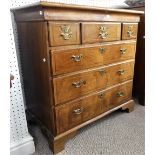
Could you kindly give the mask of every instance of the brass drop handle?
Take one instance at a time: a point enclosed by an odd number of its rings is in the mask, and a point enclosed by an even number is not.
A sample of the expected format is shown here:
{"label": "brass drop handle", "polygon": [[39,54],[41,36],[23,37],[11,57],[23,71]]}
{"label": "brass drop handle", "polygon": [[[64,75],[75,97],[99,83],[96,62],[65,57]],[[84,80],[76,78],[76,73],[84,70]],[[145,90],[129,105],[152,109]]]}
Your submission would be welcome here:
{"label": "brass drop handle", "polygon": [[102,55],[105,51],[105,48],[100,47],[99,50],[99,51]]}
{"label": "brass drop handle", "polygon": [[102,76],[105,74],[106,74],[106,70],[104,69],[100,69],[99,72]]}
{"label": "brass drop handle", "polygon": [[118,70],[118,72],[116,72],[120,75],[123,75],[125,72],[125,70]]}
{"label": "brass drop handle", "polygon": [[73,61],[77,62],[81,61],[81,60],[83,56],[82,54],[78,55],[72,55],[72,57],[71,57]]}
{"label": "brass drop handle", "polygon": [[101,93],[97,96],[101,99],[103,98],[103,93]]}
{"label": "brass drop handle", "polygon": [[121,54],[125,54],[127,50],[126,48],[121,48],[120,50]]}
{"label": "brass drop handle", "polygon": [[107,27],[103,26],[100,26],[99,31],[100,29],[99,36],[103,39],[107,38],[108,34],[109,35],[107,31]]}
{"label": "brass drop handle", "polygon": [[72,85],[76,88],[80,88],[81,86],[86,84],[86,81],[84,80],[79,80],[81,81],[73,82]]}
{"label": "brass drop handle", "polygon": [[74,114],[78,115],[82,113],[83,112],[83,108],[79,108],[74,110],[73,109]]}
{"label": "brass drop handle", "polygon": [[123,92],[117,92],[116,95],[117,97],[121,97],[125,95],[124,94]]}
{"label": "brass drop handle", "polygon": [[132,36],[133,32],[129,30],[128,32],[127,32],[129,37],[132,37],[133,35]]}
{"label": "brass drop handle", "polygon": [[72,32],[70,26],[66,25],[62,25],[64,26],[61,26],[61,32],[60,36],[62,36],[64,40],[69,40],[72,36]]}
{"label": "brass drop handle", "polygon": [[128,28],[128,29],[127,33],[129,37],[134,37],[133,34],[134,34],[133,29],[133,25],[129,25]]}

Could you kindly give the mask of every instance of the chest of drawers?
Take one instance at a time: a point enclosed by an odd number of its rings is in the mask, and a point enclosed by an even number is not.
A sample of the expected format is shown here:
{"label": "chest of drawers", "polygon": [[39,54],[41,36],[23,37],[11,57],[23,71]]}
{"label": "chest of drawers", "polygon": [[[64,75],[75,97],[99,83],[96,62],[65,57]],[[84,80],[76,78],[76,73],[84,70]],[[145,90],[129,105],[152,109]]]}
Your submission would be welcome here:
{"label": "chest of drawers", "polygon": [[143,12],[130,10],[109,9],[93,7],[41,2],[38,4],[22,8],[13,9],[17,26],[19,42],[21,68],[22,70],[25,96],[28,113],[34,116],[39,123],[49,142],[50,147],[55,154],[64,149],[64,143],[75,134],[77,130],[86,125],[97,120],[118,109],[132,111],[134,107],[132,96],[132,84],[134,69],[134,63],[136,48],[137,29],[140,16]]}

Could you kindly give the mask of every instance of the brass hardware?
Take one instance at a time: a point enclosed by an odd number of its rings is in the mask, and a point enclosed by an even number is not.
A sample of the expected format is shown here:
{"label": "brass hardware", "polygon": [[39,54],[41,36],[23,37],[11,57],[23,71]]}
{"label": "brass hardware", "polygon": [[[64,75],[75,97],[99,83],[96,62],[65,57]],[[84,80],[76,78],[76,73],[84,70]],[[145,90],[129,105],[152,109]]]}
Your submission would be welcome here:
{"label": "brass hardware", "polygon": [[103,93],[101,93],[97,96],[101,99],[103,98]]}
{"label": "brass hardware", "polygon": [[107,38],[108,35],[107,28],[108,27],[102,26],[101,25],[99,30],[100,30],[99,36],[103,39]]}
{"label": "brass hardware", "polygon": [[125,54],[127,50],[126,48],[121,48],[120,50],[121,54]]}
{"label": "brass hardware", "polygon": [[129,25],[128,28],[128,29],[127,33],[129,37],[134,37],[133,34],[134,34],[133,29],[133,25]]}
{"label": "brass hardware", "polygon": [[102,55],[105,51],[105,48],[100,47],[99,50]]}
{"label": "brass hardware", "polygon": [[123,75],[125,72],[125,70],[119,70],[118,73],[119,75]]}
{"label": "brass hardware", "polygon": [[72,34],[70,26],[64,25],[62,26],[61,27],[61,32],[62,30],[61,35],[62,36],[64,40],[69,40],[72,36]]}
{"label": "brass hardware", "polygon": [[71,59],[72,58],[75,62],[78,62],[82,60],[80,59],[84,56],[81,54],[79,55],[72,55]]}
{"label": "brass hardware", "polygon": [[78,115],[82,113],[83,112],[83,108],[79,108],[72,111],[74,112],[74,113]]}
{"label": "brass hardware", "polygon": [[117,97],[121,97],[125,95],[124,94],[123,92],[117,92],[116,95]]}
{"label": "brass hardware", "polygon": [[102,76],[106,73],[106,70],[104,69],[100,69],[99,72]]}
{"label": "brass hardware", "polygon": [[81,86],[86,84],[86,81],[84,80],[79,80],[81,81],[73,82],[72,85],[76,88],[80,88]]}

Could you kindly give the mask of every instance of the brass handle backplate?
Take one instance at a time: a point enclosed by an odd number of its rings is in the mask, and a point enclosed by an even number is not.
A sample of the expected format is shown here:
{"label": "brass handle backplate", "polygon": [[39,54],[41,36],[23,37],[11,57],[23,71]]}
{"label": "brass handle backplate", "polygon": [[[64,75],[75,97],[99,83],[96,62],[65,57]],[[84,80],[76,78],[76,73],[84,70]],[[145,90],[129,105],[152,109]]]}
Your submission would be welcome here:
{"label": "brass handle backplate", "polygon": [[103,39],[107,38],[108,34],[109,35],[107,31],[107,27],[103,26],[100,26],[99,31],[100,29],[99,36]]}
{"label": "brass handle backplate", "polygon": [[118,72],[116,72],[120,75],[123,75],[125,72],[125,70],[118,70]]}
{"label": "brass handle backplate", "polygon": [[99,51],[102,55],[105,51],[105,48],[100,47],[99,50]]}
{"label": "brass handle backplate", "polygon": [[72,57],[72,61],[73,59],[76,63],[77,62],[81,61],[81,58],[84,56],[81,54],[79,55],[72,55],[71,59]]}
{"label": "brass handle backplate", "polygon": [[125,54],[127,50],[126,48],[121,48],[120,50],[121,54]]}
{"label": "brass handle backplate", "polygon": [[76,88],[80,88],[81,86],[86,84],[86,81],[84,80],[79,80],[81,81],[73,82],[72,85]]}
{"label": "brass handle backplate", "polygon": [[106,74],[106,70],[104,69],[100,69],[99,72],[102,76],[105,74]]}
{"label": "brass handle backplate", "polygon": [[62,26],[61,27],[61,36],[62,36],[64,40],[69,40],[72,36],[72,34],[70,26],[64,25]]}
{"label": "brass handle backplate", "polygon": [[129,25],[128,28],[128,32],[127,30],[128,37],[134,37],[133,34],[134,34],[133,29],[133,25]]}
{"label": "brass handle backplate", "polygon": [[124,94],[123,92],[117,92],[116,95],[117,97],[121,97],[125,95]]}
{"label": "brass handle backplate", "polygon": [[74,114],[78,115],[82,113],[83,112],[83,108],[79,108],[74,110],[73,109]]}

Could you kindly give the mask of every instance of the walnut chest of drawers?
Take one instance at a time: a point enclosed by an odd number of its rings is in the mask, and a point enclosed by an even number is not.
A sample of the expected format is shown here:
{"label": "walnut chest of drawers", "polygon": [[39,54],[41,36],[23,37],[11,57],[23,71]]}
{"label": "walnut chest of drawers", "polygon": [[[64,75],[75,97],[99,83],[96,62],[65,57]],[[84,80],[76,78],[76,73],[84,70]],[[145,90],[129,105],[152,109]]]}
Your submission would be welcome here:
{"label": "walnut chest of drawers", "polygon": [[54,153],[57,153],[64,149],[64,143],[75,134],[78,129],[105,116],[106,115],[118,109],[132,111],[134,107],[132,96],[132,84],[134,69],[134,63],[136,48],[137,29],[140,16],[143,12],[130,10],[109,9],[93,7],[41,2],[38,4],[22,8],[13,9],[17,26],[19,42],[20,56],[26,102],[28,113],[34,116],[39,123],[49,142],[49,145]]}

